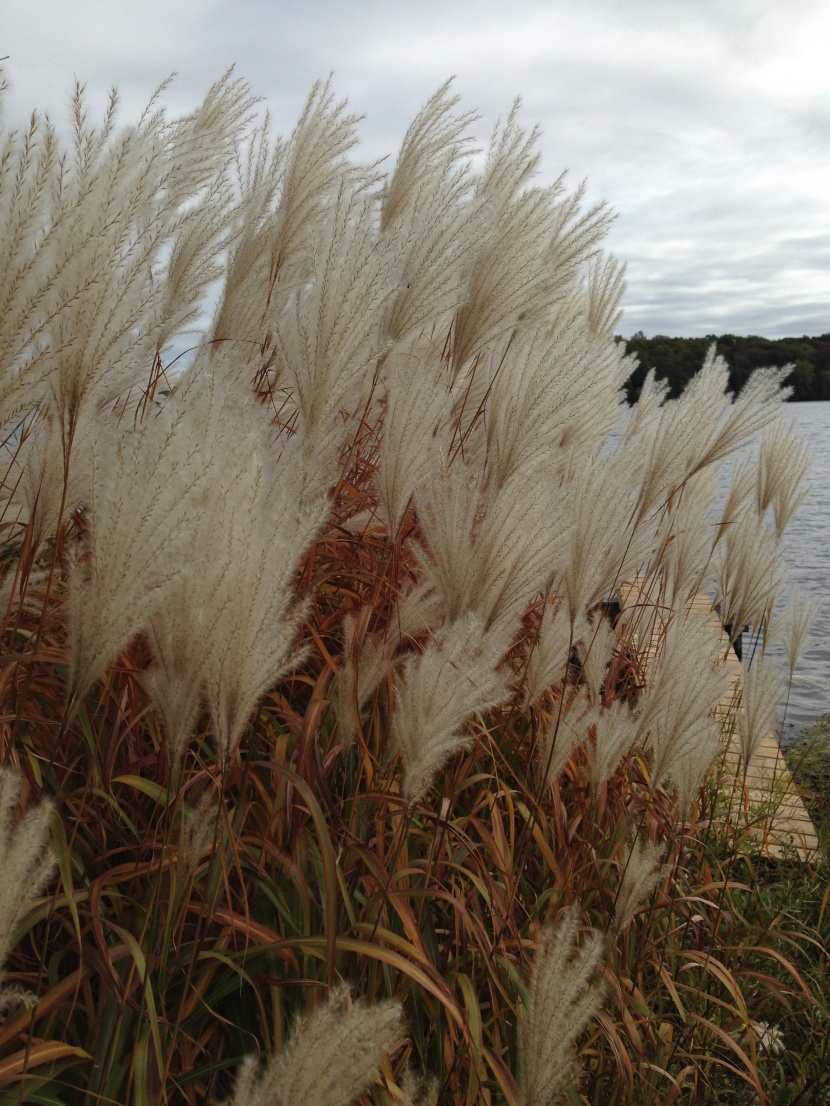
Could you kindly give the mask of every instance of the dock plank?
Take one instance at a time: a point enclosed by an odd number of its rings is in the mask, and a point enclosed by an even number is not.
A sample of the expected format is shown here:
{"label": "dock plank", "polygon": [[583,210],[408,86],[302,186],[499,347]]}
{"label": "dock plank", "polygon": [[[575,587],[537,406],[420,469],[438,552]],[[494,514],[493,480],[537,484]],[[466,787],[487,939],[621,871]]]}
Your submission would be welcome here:
{"label": "dock plank", "polygon": [[[727,774],[726,787],[743,796],[744,809],[752,823],[752,835],[761,855],[771,858],[794,856],[806,862],[816,855],[818,843],[815,827],[796,786],[774,733],[765,735],[741,779],[737,778],[739,751],[736,738],[731,739],[724,753],[724,766]],[[655,594],[656,584],[650,588],[642,578],[636,578],[619,586],[623,625],[636,642],[647,680],[649,663],[656,656],[661,637],[667,627],[670,614],[659,602]],[[740,710],[741,662],[729,645],[728,637],[708,596],[700,592],[690,601],[689,608],[705,614],[722,637],[723,661],[731,677],[729,689],[717,708],[724,725],[732,729],[736,710]]]}

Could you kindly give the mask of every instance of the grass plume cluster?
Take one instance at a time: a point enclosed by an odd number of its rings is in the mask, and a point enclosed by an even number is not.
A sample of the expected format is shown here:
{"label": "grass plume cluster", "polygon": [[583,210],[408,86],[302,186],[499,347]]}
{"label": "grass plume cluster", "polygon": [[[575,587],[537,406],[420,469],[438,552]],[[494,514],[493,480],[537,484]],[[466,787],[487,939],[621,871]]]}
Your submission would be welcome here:
{"label": "grass plume cluster", "polygon": [[[720,637],[686,612],[689,597],[707,588],[736,626],[748,620],[765,644],[782,578],[780,536],[799,494],[804,461],[787,470],[793,434],[781,421],[784,372],[759,370],[735,400],[726,392],[727,365],[712,354],[685,394],[673,401],[651,376],[630,413],[621,389],[634,366],[613,341],[624,274],[601,250],[610,215],[558,181],[539,185],[536,141],[513,109],[495,129],[482,162],[473,158],[472,118],[444,86],[416,118],[388,175],[354,160],[357,121],[326,85],[315,86],[291,137],[275,139],[244,82],[227,73],[191,115],[171,120],[155,97],[136,126],[118,125],[115,96],[100,126],[91,124],[79,89],[68,141],[38,114],[26,132],[4,134],[0,154],[0,424],[3,428],[0,682],[3,1022],[0,1028],[0,1103],[253,1104],[589,1104],[772,1103],[781,1078],[801,1103],[830,1071],[825,1032],[827,901],[803,924],[769,902],[740,866],[749,864],[710,774],[725,741]],[[747,755],[770,715],[772,681],[766,658],[749,680],[740,738]],[[602,613],[609,594],[639,573],[648,601],[612,625]],[[794,654],[805,637],[811,611],[799,600],[781,630]],[[723,462],[747,449],[722,510],[714,501]],[[767,1055],[755,1026],[769,1025],[801,1051]],[[201,327],[184,370],[172,364],[195,323]]]}

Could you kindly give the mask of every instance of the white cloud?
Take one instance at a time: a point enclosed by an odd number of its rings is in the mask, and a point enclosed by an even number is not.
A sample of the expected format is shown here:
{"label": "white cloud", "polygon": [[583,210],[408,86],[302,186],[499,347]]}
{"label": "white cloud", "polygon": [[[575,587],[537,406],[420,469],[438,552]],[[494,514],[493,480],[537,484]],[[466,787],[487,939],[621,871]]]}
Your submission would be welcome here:
{"label": "white cloud", "polygon": [[542,124],[542,175],[551,180],[570,167],[573,183],[588,176],[590,201],[603,197],[620,213],[608,243],[629,265],[624,332],[703,334],[721,330],[775,334],[830,332],[830,77],[825,56],[830,34],[830,12],[823,0],[791,0],[761,4],[752,0],[527,0],[509,5],[500,0],[272,0],[133,0],[129,5],[106,0],[5,0],[1,51],[12,86],[6,109],[8,121],[21,124],[37,106],[63,122],[74,75],[87,82],[92,108],[100,111],[111,84],[120,89],[124,119],[139,113],[157,83],[175,68],[180,75],[164,99],[174,111],[190,108],[231,61],[269,103],[279,129],[291,128],[313,80],[334,71],[334,88],[367,117],[360,128],[367,160],[395,153],[408,123],[425,100],[452,72],[465,104],[481,111],[480,138],[484,142],[495,120],[522,93],[524,122]]}

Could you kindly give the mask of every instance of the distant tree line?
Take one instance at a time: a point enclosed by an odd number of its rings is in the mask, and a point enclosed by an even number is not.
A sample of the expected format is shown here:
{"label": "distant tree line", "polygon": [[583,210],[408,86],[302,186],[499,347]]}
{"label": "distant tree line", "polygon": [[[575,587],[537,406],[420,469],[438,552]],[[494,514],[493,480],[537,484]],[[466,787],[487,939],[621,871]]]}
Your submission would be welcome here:
{"label": "distant tree line", "polygon": [[[729,363],[729,389],[737,393],[754,370],[760,367],[794,365],[788,383],[793,389],[792,399],[796,401],[830,400],[830,332],[817,337],[770,339],[755,336],[709,335],[704,338],[667,337],[660,334],[648,339],[642,331],[638,331],[626,343],[627,352],[636,354],[640,363],[625,385],[629,403],[636,402],[648,371],[654,369],[657,377],[669,381],[671,397],[679,395],[690,379],[700,368],[710,344],[715,341],[718,353]],[[626,341],[618,336],[616,341]]]}

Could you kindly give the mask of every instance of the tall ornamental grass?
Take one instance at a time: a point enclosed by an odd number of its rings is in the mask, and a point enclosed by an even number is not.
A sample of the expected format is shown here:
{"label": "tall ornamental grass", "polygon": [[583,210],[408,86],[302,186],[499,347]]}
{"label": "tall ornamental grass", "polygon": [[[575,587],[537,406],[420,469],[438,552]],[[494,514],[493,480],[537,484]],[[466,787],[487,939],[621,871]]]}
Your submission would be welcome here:
{"label": "tall ornamental grass", "polygon": [[[327,85],[316,85],[291,136],[275,139],[244,82],[226,73],[192,114],[171,119],[156,96],[134,126],[118,123],[115,95],[97,124],[76,89],[68,136],[36,113],[26,131],[5,133],[0,158],[0,420],[2,435],[0,890],[0,1103],[343,1106],[361,1104],[774,1103],[779,1085],[804,1104],[829,1069],[823,957],[827,902],[800,921],[765,898],[739,829],[746,791],[709,770],[737,724],[744,765],[768,727],[780,685],[762,646],[788,633],[791,667],[810,620],[802,600],[788,621],[771,618],[782,585],[781,536],[800,495],[804,465],[782,411],[784,372],[758,370],[735,399],[726,392],[727,365],[712,354],[679,400],[651,376],[630,412],[620,390],[635,364],[613,340],[623,282],[621,265],[601,252],[610,212],[538,173],[537,137],[510,110],[479,157],[466,113],[445,85],[415,119],[391,168],[356,161],[356,121]],[[732,627],[753,626],[760,645],[739,715],[717,712],[727,690],[718,627],[688,611],[689,597],[707,589]],[[608,598],[637,576],[645,599],[612,620]],[[740,452],[724,506],[714,508],[722,466]]]}

